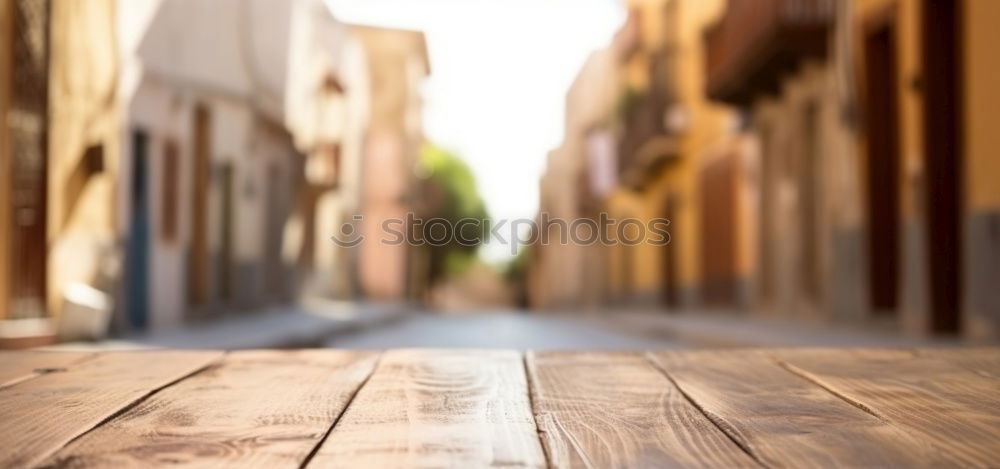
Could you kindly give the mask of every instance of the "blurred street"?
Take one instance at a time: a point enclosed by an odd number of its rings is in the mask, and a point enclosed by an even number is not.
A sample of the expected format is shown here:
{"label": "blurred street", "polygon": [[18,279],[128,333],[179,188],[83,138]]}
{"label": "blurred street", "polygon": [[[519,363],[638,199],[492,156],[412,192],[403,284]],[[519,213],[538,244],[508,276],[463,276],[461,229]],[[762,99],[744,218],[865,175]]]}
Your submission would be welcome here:
{"label": "blurred street", "polygon": [[326,342],[326,346],[352,348],[385,348],[414,347],[548,349],[636,349],[675,347],[681,345],[676,341],[652,339],[630,332],[610,328],[594,322],[582,321],[578,317],[531,314],[515,310],[497,310],[476,313],[454,314],[437,314],[425,311],[414,314],[406,319],[380,327],[366,329],[355,334],[338,336]]}
{"label": "blurred street", "polygon": [[902,336],[888,327],[862,328],[740,316],[734,311],[695,311],[666,314],[655,311],[570,311],[542,313],[510,309],[480,311],[469,310],[449,313],[422,311],[403,313],[397,320],[333,336],[324,343],[328,347],[369,348],[429,347],[436,348],[591,349],[725,348],[738,347],[922,347],[953,346],[961,343],[954,338]]}
{"label": "blurred street", "polygon": [[0,422],[0,467],[588,467],[1000,467],[1000,131],[999,0],[0,0]]}
{"label": "blurred street", "polygon": [[900,346],[1000,341],[1000,172],[995,24],[1000,18],[1000,2],[985,0],[494,0],[484,2],[365,0],[0,0],[0,350],[57,346],[210,348],[373,347],[599,348],[789,346]]}
{"label": "blurred street", "polygon": [[320,347],[383,349],[407,347],[541,349],[603,349],[636,350],[684,347],[691,348],[787,347],[926,347],[992,344],[990,340],[973,341],[942,337],[925,337],[901,335],[888,326],[866,328],[750,317],[734,311],[696,311],[665,313],[653,310],[610,310],[543,312],[503,308],[486,309],[471,307],[442,311],[391,303],[338,302],[313,299],[295,305],[279,306],[256,312],[237,312],[215,321],[125,336],[119,339],[96,342],[71,342],[52,347],[58,350],[165,348],[196,349],[242,349]]}

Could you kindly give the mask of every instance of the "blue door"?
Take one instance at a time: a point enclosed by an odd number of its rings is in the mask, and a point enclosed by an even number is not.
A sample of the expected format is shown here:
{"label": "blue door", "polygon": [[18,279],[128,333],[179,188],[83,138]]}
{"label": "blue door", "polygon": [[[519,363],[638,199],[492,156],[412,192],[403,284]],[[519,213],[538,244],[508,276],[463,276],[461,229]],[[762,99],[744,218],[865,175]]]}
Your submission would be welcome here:
{"label": "blue door", "polygon": [[130,229],[128,238],[125,292],[127,315],[130,327],[134,329],[145,329],[148,321],[148,304],[149,224],[148,175],[148,137],[145,132],[137,130],[132,133],[132,155]]}

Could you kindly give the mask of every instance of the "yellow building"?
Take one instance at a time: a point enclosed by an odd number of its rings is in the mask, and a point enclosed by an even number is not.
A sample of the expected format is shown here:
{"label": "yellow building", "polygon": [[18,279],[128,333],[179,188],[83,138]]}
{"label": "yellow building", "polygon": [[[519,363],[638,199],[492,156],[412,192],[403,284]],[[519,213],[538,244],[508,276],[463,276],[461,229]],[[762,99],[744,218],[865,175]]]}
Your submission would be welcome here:
{"label": "yellow building", "polygon": [[996,237],[1000,191],[993,180],[1000,169],[996,155],[999,91],[1000,56],[990,49],[999,37],[994,26],[1000,18],[997,2],[973,0],[859,0],[839,3],[827,0],[730,0],[722,20],[706,35],[709,96],[745,109],[760,140],[758,266],[753,297],[760,310],[782,316],[886,324],[916,333],[956,333],[971,337],[996,337],[1000,321],[1000,297],[994,287],[1000,277],[1000,239]]}
{"label": "yellow building", "polygon": [[963,4],[963,27],[959,42],[964,44],[964,62],[960,73],[964,94],[961,118],[964,123],[960,137],[963,141],[964,159],[958,172],[965,190],[961,191],[963,220],[961,226],[963,233],[961,238],[963,265],[960,271],[960,283],[965,286],[960,298],[961,307],[966,320],[960,325],[964,334],[975,337],[1000,337],[1000,291],[996,288],[1000,275],[1000,185],[996,182],[1000,171],[1000,158],[996,155],[1000,144],[1000,115],[1000,87],[1000,54],[995,50],[1000,36],[997,25],[1000,20],[1000,2],[966,0]]}
{"label": "yellow building", "polygon": [[0,285],[0,320],[35,322],[37,327],[0,327],[0,331],[19,329],[27,336],[44,336],[55,332],[45,318],[61,315],[70,284],[84,284],[111,291],[114,266],[116,177],[118,170],[118,115],[115,105],[117,76],[115,0],[76,1],[4,0],[0,2],[0,118],[0,165]]}
{"label": "yellow building", "polygon": [[[582,243],[570,242],[571,225],[574,221],[596,217],[602,208],[601,199],[611,187],[607,180],[613,176],[615,131],[612,121],[618,88],[618,63],[626,38],[620,34],[611,47],[595,52],[589,57],[567,93],[564,139],[560,145],[549,153],[546,170],[540,182],[540,213],[537,221],[540,225],[539,237],[544,236],[547,242],[536,242],[533,247],[533,268],[537,271],[532,282],[532,304],[537,308],[553,309],[600,305],[604,299],[605,284],[603,258],[605,247],[597,243]],[[588,228],[577,228],[580,234],[587,235]]]}
{"label": "yellow building", "polygon": [[[629,2],[628,43],[617,55],[620,91],[612,127],[616,139],[617,185],[601,198],[601,209],[616,219],[670,219],[670,246],[615,244],[599,252],[577,250],[572,263],[543,250],[540,256],[568,298],[584,298],[587,282],[568,282],[554,274],[592,265],[592,256],[604,259],[605,303],[628,307],[753,309],[758,315],[881,324],[916,333],[958,333],[968,337],[996,337],[1000,328],[1000,297],[995,286],[1000,276],[1000,190],[993,180],[1000,171],[996,157],[999,55],[991,52],[1000,8],[988,1],[800,0],[637,0]],[[543,180],[543,206],[574,206],[552,200],[571,196],[587,207],[588,191],[567,192],[570,182],[594,171],[589,156],[566,143],[554,154],[582,169]]]}
{"label": "yellow building", "polygon": [[[536,308],[596,306],[677,308],[708,304],[727,306],[747,304],[753,250],[743,245],[753,241],[752,208],[741,195],[747,188],[744,175],[753,163],[753,143],[740,133],[738,116],[727,106],[709,101],[705,94],[703,29],[720,14],[725,2],[697,0],[636,0],[628,2],[628,18],[609,48],[593,54],[568,92],[565,140],[549,155],[548,168],[541,182],[541,213],[562,220],[598,219],[603,215],[612,221],[602,234],[611,242],[588,245],[554,242],[561,233],[539,221],[551,240],[534,244],[532,282]],[[657,237],[648,230],[655,219],[669,219],[670,244],[624,242],[618,237],[644,234],[646,242]],[[646,233],[633,231],[641,224]]]}
{"label": "yellow building", "polygon": [[[737,250],[719,248],[728,241],[705,235],[702,205],[708,200],[722,202],[720,210],[727,210],[730,216],[724,220],[727,229],[738,224],[743,214],[727,194],[739,190],[739,167],[746,151],[739,137],[737,116],[727,107],[709,101],[705,95],[703,30],[721,11],[724,1],[660,0],[630,2],[639,30],[637,45],[624,63],[625,85],[621,103],[623,132],[619,153],[620,186],[608,199],[608,209],[613,218],[669,219],[671,243],[665,247],[646,243],[634,246],[616,245],[610,251],[610,285],[617,303],[635,306],[689,307],[705,303],[704,293],[709,293],[712,301],[732,303],[741,301],[744,281],[750,270],[749,259],[739,255]],[[709,272],[714,288],[703,292],[704,281]],[[711,253],[707,263],[703,253]]]}

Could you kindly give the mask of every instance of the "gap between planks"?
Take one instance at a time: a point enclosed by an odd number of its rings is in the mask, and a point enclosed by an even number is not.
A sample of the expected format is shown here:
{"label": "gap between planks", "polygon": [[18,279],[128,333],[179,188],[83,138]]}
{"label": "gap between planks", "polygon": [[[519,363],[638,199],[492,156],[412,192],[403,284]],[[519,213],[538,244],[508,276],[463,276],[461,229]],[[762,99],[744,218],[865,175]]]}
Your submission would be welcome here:
{"label": "gap between planks", "polygon": [[534,378],[531,373],[528,361],[532,351],[520,351],[522,368],[526,384],[526,388],[527,398],[531,412],[532,418],[534,422],[536,433],[545,461],[546,468],[549,469],[553,468],[552,457],[548,445],[544,444],[544,433],[538,419],[538,413],[536,403],[534,397],[534,389],[536,385]]}
{"label": "gap between planks", "polygon": [[[0,412],[7,422],[0,429],[0,438],[8,450],[0,455],[0,466],[34,466],[71,442],[108,422],[126,408],[206,367],[220,358],[222,354],[218,352],[143,351],[139,352],[114,352],[100,353],[89,359],[77,362],[62,372],[41,374],[0,390]],[[154,360],[157,366],[143,366],[150,360]]]}
{"label": "gap between planks", "polygon": [[[806,359],[808,354],[800,356],[796,355],[810,350],[788,351],[763,350],[744,353],[754,353],[795,380],[802,382],[830,396],[845,407],[849,407],[876,419],[886,426],[907,434],[916,440],[927,442],[922,436],[908,431],[909,422],[887,417],[880,410],[863,402],[867,394],[850,394],[839,391],[836,382],[826,383],[822,375],[824,369],[807,366],[802,369],[785,361],[782,357]],[[670,352],[645,351],[635,354],[666,380],[667,384],[723,435],[756,463],[762,466],[781,465],[774,462],[772,450],[771,459],[758,455],[753,446],[741,438],[740,429],[732,427],[724,414],[719,416],[697,396],[698,392],[691,394],[675,377],[657,357],[658,353],[666,357]],[[120,418],[139,406],[179,384],[219,365],[228,355],[220,353],[220,356],[198,368],[150,390],[137,398],[133,399],[47,454],[51,455],[82,439],[101,427]],[[523,375],[525,397],[534,427],[534,435],[542,449],[540,465],[548,467],[559,467],[545,442],[547,436],[541,420],[541,404],[535,396],[541,386],[532,372],[531,357],[534,351],[518,351],[520,368]],[[993,378],[998,356],[995,350],[988,350],[989,354],[974,357],[949,355],[950,352],[938,352],[907,349],[891,351],[902,355],[909,352],[909,357],[946,361],[981,379]],[[370,381],[378,372],[384,353],[375,357],[375,363],[361,382],[356,386],[340,412],[332,420],[304,458],[297,464],[300,469],[309,465],[341,424],[348,413],[358,405],[357,399],[369,386]],[[8,380],[0,385],[0,393],[6,392],[50,375],[46,370],[37,371],[33,369],[30,375],[22,375],[14,381]],[[841,354],[845,357],[855,357],[862,361],[865,352],[877,353],[881,351],[867,350],[855,351],[853,356],[844,351],[822,351],[812,350],[813,353]],[[679,357],[694,357],[705,352],[693,351],[675,352]],[[72,363],[77,366],[82,362],[92,360],[104,354],[91,354]],[[716,391],[725,396],[741,398],[728,391]],[[451,354],[460,355],[469,352],[452,348]],[[700,363],[711,371],[711,359]],[[838,445],[828,445],[826,449],[836,449]],[[747,364],[753,362],[748,358],[744,358]],[[971,458],[973,465],[980,461]],[[887,410],[894,412],[892,405]],[[739,352],[720,352],[734,354]],[[886,355],[889,351],[880,352]]]}
{"label": "gap between planks", "polygon": [[760,466],[679,392],[664,374],[647,360],[642,352],[604,351],[531,351],[526,358],[528,373],[532,380],[532,394],[536,419],[551,466],[559,468],[643,467],[756,467]]}
{"label": "gap between planks", "polygon": [[96,424],[77,435],[55,450],[50,452],[49,455],[55,454],[99,428],[132,410],[154,396],[158,393],[171,387],[189,378],[218,366],[229,352],[223,351],[221,356],[213,361],[191,371],[187,374],[179,377],[161,386],[152,389],[146,394],[138,398],[131,402],[127,402],[123,407],[112,413]]}
{"label": "gap between planks", "polygon": [[547,467],[531,406],[522,352],[510,350],[394,349],[386,352],[371,377],[360,390],[308,463],[308,467],[406,467],[475,467],[496,466],[519,467]]}
{"label": "gap between planks", "polygon": [[93,358],[99,354],[92,352],[61,352],[39,351],[16,351],[14,352],[5,352],[11,356],[18,356],[19,359],[9,359],[4,363],[0,364],[0,390],[10,387],[47,374],[66,371],[67,367],[74,366]]}
{"label": "gap between planks", "polygon": [[299,467],[336,420],[363,381],[370,376],[379,353],[363,351],[303,350],[290,351],[248,350],[234,352],[198,373],[194,373],[123,411],[98,428],[55,453],[46,462],[47,466],[101,467],[112,466],[149,467],[182,464],[223,467]]}
{"label": "gap between planks", "polygon": [[996,372],[1000,362],[1000,348],[974,349],[929,349],[807,350],[792,352],[772,351],[788,367],[812,382],[847,401],[853,401],[899,429],[926,443],[948,458],[948,465],[975,467],[995,467],[1000,454],[1000,418],[998,414]]}
{"label": "gap between planks", "polygon": [[644,359],[665,376],[672,386],[696,409],[724,435],[731,441],[750,458],[762,467],[770,467],[743,441],[735,437],[735,431],[730,425],[718,416],[712,413],[696,400],[676,382],[669,372],[660,365],[656,360],[651,357],[652,351],[646,351],[643,355]]}
{"label": "gap between planks", "polygon": [[318,440],[314,446],[302,461],[298,464],[299,469],[305,469],[318,452],[342,418],[351,407],[360,391],[364,388],[377,369],[385,351],[379,351],[378,355],[371,370],[356,388],[341,411],[334,419],[322,437]]}
{"label": "gap between planks", "polygon": [[[953,465],[960,461],[954,456],[930,449],[928,440],[909,431],[898,422],[883,419],[826,388],[787,369],[765,350],[717,351],[649,352],[645,355],[714,423],[764,466],[797,466],[820,465],[874,466],[899,465],[914,467]],[[795,356],[807,351],[790,352]]]}

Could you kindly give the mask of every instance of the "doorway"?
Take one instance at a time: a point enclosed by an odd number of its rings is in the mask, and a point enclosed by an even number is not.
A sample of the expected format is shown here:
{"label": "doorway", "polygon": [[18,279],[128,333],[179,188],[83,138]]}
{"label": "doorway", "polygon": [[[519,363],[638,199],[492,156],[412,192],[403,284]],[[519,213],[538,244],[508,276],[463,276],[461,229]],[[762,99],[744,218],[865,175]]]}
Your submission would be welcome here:
{"label": "doorway", "polygon": [[865,122],[867,150],[868,235],[868,266],[870,305],[875,315],[893,315],[897,309],[899,273],[899,162],[900,158],[898,122],[896,34],[895,20],[890,17],[866,30],[864,54],[865,72]]}
{"label": "doorway", "polygon": [[216,274],[216,283],[218,287],[219,299],[225,302],[231,301],[233,296],[232,282],[233,254],[234,235],[233,225],[235,214],[234,199],[234,169],[232,163],[228,162],[221,166],[220,171],[222,198],[222,213],[219,236],[220,242],[220,248]]}
{"label": "doorway", "polygon": [[131,139],[132,151],[132,164],[130,194],[131,205],[130,214],[130,225],[127,247],[127,258],[126,301],[129,326],[134,329],[143,329],[147,326],[148,308],[149,218],[148,182],[148,157],[149,137],[143,130],[133,130]]}
{"label": "doorway", "polygon": [[203,305],[209,300],[208,253],[208,231],[209,177],[211,154],[211,115],[206,107],[198,106],[194,112],[193,160],[191,222],[191,238],[188,256],[188,296],[189,304],[194,306]]}
{"label": "doorway", "polygon": [[[661,247],[662,251],[662,299],[664,306],[670,309],[675,308],[679,305],[677,286],[676,260],[677,254],[669,242]],[[672,224],[676,213],[677,197],[675,194],[669,194],[665,199],[662,212],[662,216]],[[668,226],[668,233],[671,226]]]}
{"label": "doorway", "polygon": [[726,153],[705,166],[699,175],[700,215],[701,236],[700,247],[702,286],[702,298],[706,306],[732,307],[736,301],[736,249],[735,160],[734,154]]}
{"label": "doorway", "polygon": [[960,330],[960,266],[961,251],[959,226],[961,205],[962,132],[961,79],[961,43],[960,39],[963,1],[959,0],[949,1],[925,0],[921,3],[923,8],[922,41],[923,63],[924,167],[927,232],[926,243],[930,291],[930,328],[933,332],[954,333]]}
{"label": "doorway", "polygon": [[10,189],[6,195],[9,211],[4,214],[8,217],[0,226],[9,227],[9,233],[3,233],[2,249],[6,250],[6,277],[8,281],[8,304],[0,305],[0,316],[7,310],[7,319],[37,318],[46,316],[47,239],[48,109],[49,44],[48,39],[50,5],[46,0],[14,1],[8,8],[11,41],[2,47],[7,47],[12,68],[1,73],[8,74],[10,87],[9,106],[0,125],[6,125],[6,154],[9,173],[5,170],[0,176],[7,179],[0,184],[0,189]]}

